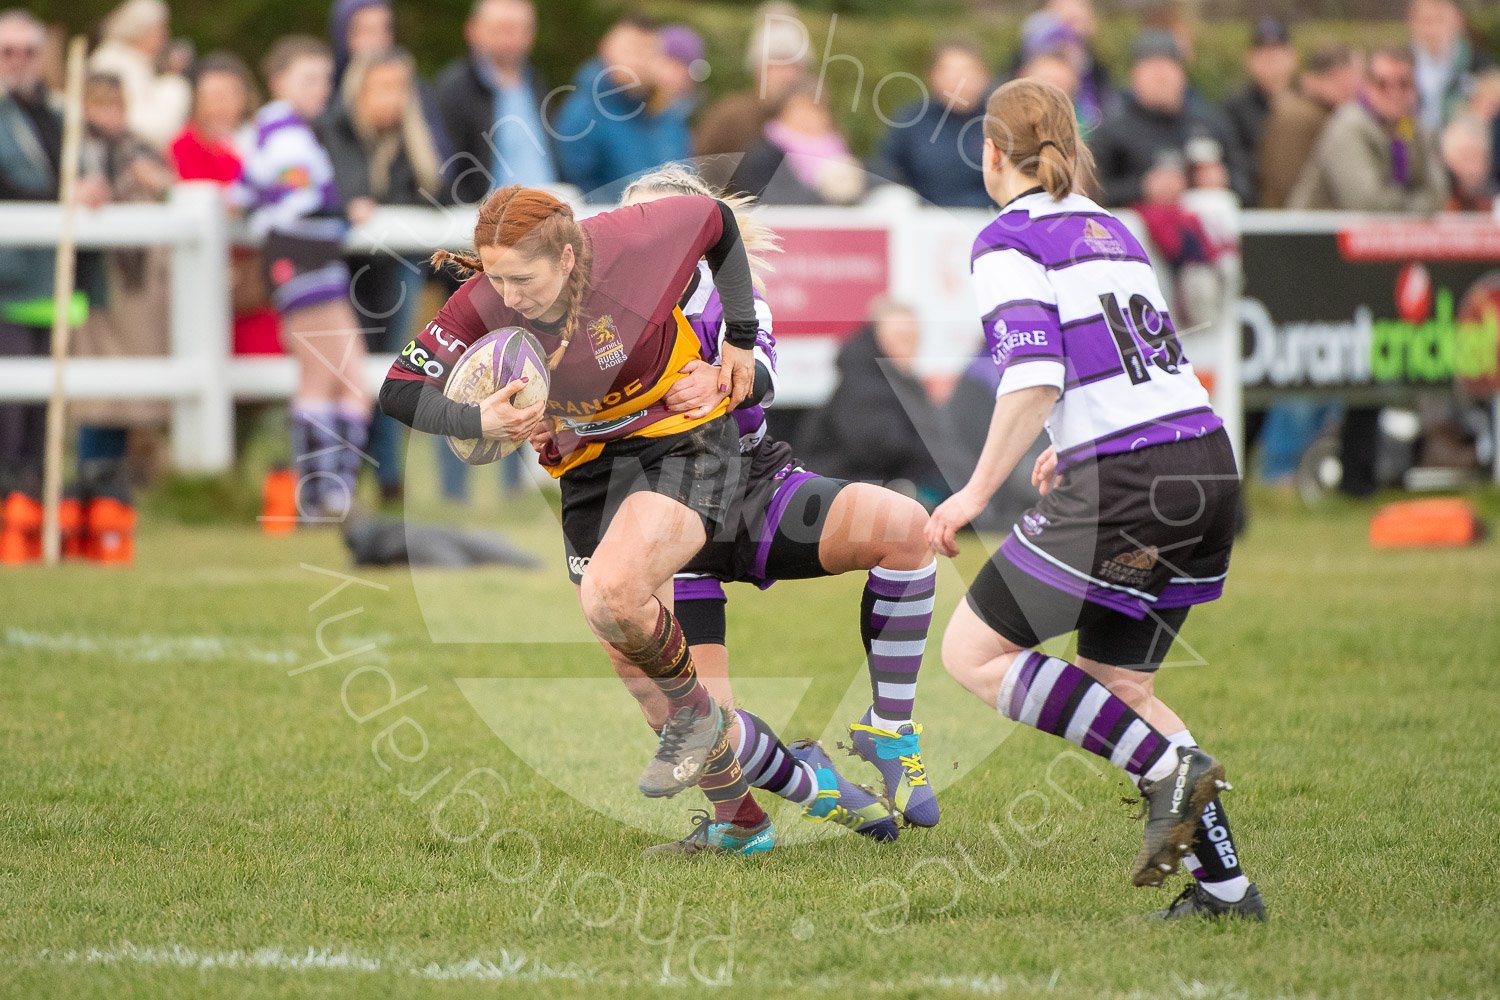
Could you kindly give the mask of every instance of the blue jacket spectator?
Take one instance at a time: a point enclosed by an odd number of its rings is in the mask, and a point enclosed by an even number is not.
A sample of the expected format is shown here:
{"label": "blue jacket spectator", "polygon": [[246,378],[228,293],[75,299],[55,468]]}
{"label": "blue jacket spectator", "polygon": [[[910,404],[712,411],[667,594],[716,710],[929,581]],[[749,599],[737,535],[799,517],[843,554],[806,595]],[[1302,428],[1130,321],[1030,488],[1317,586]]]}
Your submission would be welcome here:
{"label": "blue jacket spectator", "polygon": [[990,73],[977,49],[956,42],[937,49],[927,72],[931,95],[898,111],[880,149],[881,168],[894,180],[910,187],[925,201],[935,205],[955,207],[984,207],[990,204],[981,173],[984,106],[990,86]]}
{"label": "blue jacket spectator", "polygon": [[563,179],[579,187],[590,201],[616,201],[618,183],[663,163],[686,158],[691,152],[691,137],[686,120],[679,111],[658,108],[655,78],[661,48],[654,21],[631,16],[616,23],[600,42],[599,57],[583,65],[573,80],[574,87],[558,116],[555,128]]}

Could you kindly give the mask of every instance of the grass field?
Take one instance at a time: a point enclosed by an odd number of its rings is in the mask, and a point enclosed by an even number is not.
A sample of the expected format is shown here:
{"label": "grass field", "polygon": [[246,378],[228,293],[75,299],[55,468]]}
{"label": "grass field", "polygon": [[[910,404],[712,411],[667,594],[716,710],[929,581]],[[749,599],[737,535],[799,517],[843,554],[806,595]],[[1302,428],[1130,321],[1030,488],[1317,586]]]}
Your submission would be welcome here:
{"label": "grass field", "polygon": [[[1367,506],[1294,513],[1263,501],[1237,555],[1226,600],[1195,613],[1159,688],[1228,766],[1236,787],[1226,800],[1246,864],[1273,912],[1269,926],[1153,926],[1130,920],[1176,892],[1130,889],[1126,871],[1139,839],[1125,784],[1033,731],[1015,731],[956,689],[932,654],[918,699],[929,763],[942,793],[944,823],[883,848],[777,813],[783,846],[763,861],[646,862],[640,849],[684,828],[691,797],[650,805],[631,792],[652,740],[584,634],[556,560],[557,532],[538,502],[492,517],[549,562],[542,573],[350,573],[336,537],[325,531],[267,540],[247,528],[145,523],[134,569],[17,570],[0,576],[5,711],[0,714],[0,996],[607,996],[732,990],[742,996],[1484,997],[1500,995],[1499,696],[1492,671],[1500,640],[1497,543],[1453,553],[1372,553],[1364,542]],[[861,581],[852,578],[735,594],[729,624],[741,699],[794,736],[835,735],[867,699],[853,618]],[[972,538],[963,560],[942,570],[939,620],[958,598],[979,550]]]}

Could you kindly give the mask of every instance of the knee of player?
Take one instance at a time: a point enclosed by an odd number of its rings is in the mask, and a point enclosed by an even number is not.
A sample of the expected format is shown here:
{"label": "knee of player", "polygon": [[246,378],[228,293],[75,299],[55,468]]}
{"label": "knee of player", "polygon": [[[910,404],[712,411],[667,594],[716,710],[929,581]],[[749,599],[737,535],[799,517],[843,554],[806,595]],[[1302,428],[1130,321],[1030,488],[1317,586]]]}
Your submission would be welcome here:
{"label": "knee of player", "polygon": [[1154,701],[1153,674],[1116,667],[1107,667],[1105,671],[1105,676],[1100,678],[1109,692],[1139,714]]}
{"label": "knee of player", "polygon": [[920,569],[934,560],[926,539],[925,532],[929,516],[925,508],[915,499],[892,493],[887,513],[886,550],[880,564],[888,569],[903,570]]}
{"label": "knee of player", "polygon": [[601,567],[597,562],[590,565],[583,578],[580,589],[580,598],[585,616],[596,631],[603,635],[617,631],[617,623],[630,617],[643,601],[639,584],[628,572],[611,570],[608,566]]}

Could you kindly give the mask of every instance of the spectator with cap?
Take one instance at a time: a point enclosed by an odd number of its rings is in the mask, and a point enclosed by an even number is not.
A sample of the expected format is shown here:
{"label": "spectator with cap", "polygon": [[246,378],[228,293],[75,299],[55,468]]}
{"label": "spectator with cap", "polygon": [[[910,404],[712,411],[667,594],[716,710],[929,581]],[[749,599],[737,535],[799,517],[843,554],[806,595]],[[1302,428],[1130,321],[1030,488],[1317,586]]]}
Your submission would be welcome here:
{"label": "spectator with cap", "polygon": [[928,68],[929,95],[895,112],[880,151],[881,165],[891,179],[910,187],[928,204],[953,207],[986,207],[992,202],[984,187],[981,169],[984,103],[991,87],[991,74],[979,50],[968,42],[951,41],[936,48]]}
{"label": "spectator with cap", "polygon": [[[1021,45],[1011,69],[1011,76],[1042,76],[1056,83],[1043,60],[1050,57],[1066,59],[1077,82],[1072,93],[1080,127],[1087,131],[1114,113],[1118,106],[1119,95],[1105,66],[1095,53],[1094,42],[1098,29],[1098,21],[1091,0],[1048,0],[1042,8],[1028,17],[1021,27]],[[1022,72],[1028,63],[1034,64],[1030,73]]]}
{"label": "spectator with cap", "polygon": [[164,0],[127,0],[109,15],[104,24],[102,42],[89,58],[89,70],[112,75],[120,80],[125,96],[128,130],[160,151],[180,132],[188,117],[191,100],[190,87],[182,75],[158,68],[170,44],[169,10]]}
{"label": "spectator with cap", "polygon": [[1353,211],[1430,213],[1438,210],[1447,196],[1442,171],[1433,147],[1433,137],[1417,119],[1417,98],[1412,55],[1408,49],[1384,49],[1373,54],[1368,75],[1357,99],[1336,111],[1329,121],[1287,202],[1290,208]]}
{"label": "spectator with cap", "polygon": [[1263,130],[1257,163],[1258,205],[1263,208],[1284,209],[1291,191],[1312,154],[1313,149],[1327,122],[1338,108],[1355,99],[1360,81],[1361,60],[1358,54],[1345,46],[1325,46],[1312,53],[1295,87],[1275,97]]}
{"label": "spectator with cap", "polygon": [[330,16],[329,39],[334,56],[334,87],[338,87],[351,60],[363,55],[387,51],[395,45],[394,16],[389,0],[335,0]]}
{"label": "spectator with cap", "polygon": [[1180,176],[1192,150],[1193,169],[1187,183],[1194,187],[1231,189],[1245,204],[1253,201],[1249,171],[1220,114],[1200,103],[1188,100],[1188,82],[1181,52],[1172,34],[1154,28],[1140,33],[1133,46],[1130,88],[1118,113],[1104,121],[1088,140],[1096,158],[1103,201],[1110,206],[1125,206],[1144,202],[1164,203],[1173,189],[1181,186]]}
{"label": "spectator with cap", "polygon": [[1488,66],[1488,61],[1467,39],[1464,15],[1454,0],[1412,0],[1408,8],[1407,24],[1412,40],[1411,49],[1417,93],[1418,117],[1423,127],[1434,136],[1461,108],[1474,74]]}
{"label": "spectator with cap", "polygon": [[1257,170],[1264,127],[1272,105],[1277,98],[1290,91],[1297,68],[1297,56],[1285,24],[1273,17],[1261,17],[1254,24],[1250,49],[1246,57],[1247,82],[1225,100],[1224,110],[1232,141],[1237,147],[1243,160],[1251,169],[1253,183],[1258,192],[1259,182]]}
{"label": "spectator with cap", "polygon": [[784,96],[809,77],[810,38],[795,6],[789,3],[775,2],[763,4],[757,11],[754,30],[746,52],[746,66],[754,83],[751,88],[722,96],[706,109],[693,134],[693,150],[704,178],[719,188],[726,186],[744,154],[761,141],[765,125]]}
{"label": "spectator with cap", "polygon": [[620,183],[664,163],[688,157],[692,141],[685,119],[660,105],[657,75],[661,58],[660,25],[652,18],[630,14],[616,21],[599,43],[598,56],[581,67],[573,81],[574,87],[557,116],[558,153],[564,179],[580,188],[588,200],[615,202]]}
{"label": "spectator with cap", "polygon": [[705,78],[708,64],[705,58],[706,50],[702,37],[691,27],[681,24],[668,24],[659,31],[660,56],[655,69],[656,89],[655,102],[669,113],[677,114],[685,121],[692,117],[698,105],[698,85],[701,78]]}

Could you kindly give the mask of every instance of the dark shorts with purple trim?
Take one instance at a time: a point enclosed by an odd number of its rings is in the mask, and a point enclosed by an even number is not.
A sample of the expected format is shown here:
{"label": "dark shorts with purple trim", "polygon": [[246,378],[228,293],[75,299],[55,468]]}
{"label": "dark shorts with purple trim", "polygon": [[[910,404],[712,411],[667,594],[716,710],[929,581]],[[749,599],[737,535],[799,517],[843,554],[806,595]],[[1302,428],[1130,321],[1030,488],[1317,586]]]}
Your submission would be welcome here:
{"label": "dark shorts with purple trim", "polygon": [[262,250],[262,265],[273,306],[280,314],[350,297],[350,274],[344,258],[342,222],[337,220],[303,220],[304,231],[293,233],[273,231],[267,235]]}
{"label": "dark shorts with purple trim", "polygon": [[1221,430],[1197,438],[1086,460],[1067,469],[1061,483],[1021,518],[970,587],[967,601],[979,618],[1008,640],[1025,648],[1078,629],[1080,656],[1114,665],[1152,670],[1160,664],[1189,606],[1217,599],[1223,591],[1236,527],[1240,480],[1227,435]]}
{"label": "dark shorts with purple trim", "polygon": [[748,463],[744,492],[737,505],[736,516],[677,576],[675,583],[677,601],[725,600],[722,582],[749,582],[764,590],[777,580],[818,578],[829,575],[820,562],[818,551],[824,527],[835,497],[849,483],[821,476],[803,469],[787,443],[767,437],[745,458]]}
{"label": "dark shorts with purple trim", "polygon": [[559,480],[562,500],[562,522],[567,570],[572,583],[579,584],[591,558],[625,499],[638,492],[653,492],[679,502],[697,514],[709,539],[724,535],[739,518],[738,506],[744,493],[744,462],[739,453],[739,436],[735,422],[726,415],[683,432],[658,438],[632,437],[606,443],[600,456],[564,473]]}

